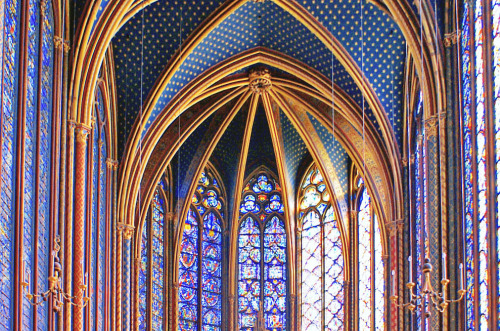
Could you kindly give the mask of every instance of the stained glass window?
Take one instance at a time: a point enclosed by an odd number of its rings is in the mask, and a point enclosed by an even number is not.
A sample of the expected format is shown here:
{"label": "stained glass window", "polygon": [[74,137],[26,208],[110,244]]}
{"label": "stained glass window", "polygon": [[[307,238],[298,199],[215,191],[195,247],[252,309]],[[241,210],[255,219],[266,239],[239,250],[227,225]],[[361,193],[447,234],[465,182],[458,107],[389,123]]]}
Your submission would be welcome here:
{"label": "stained glass window", "polygon": [[152,328],[155,330],[159,330],[163,328],[165,307],[164,294],[165,289],[164,284],[164,272],[165,268],[164,257],[165,252],[164,239],[164,224],[165,214],[163,197],[157,192],[153,198],[152,221],[152,271],[152,323]]}
{"label": "stained glass window", "polygon": [[107,214],[106,203],[110,195],[107,191],[107,178],[106,174],[107,168],[107,147],[105,131],[105,127],[101,127],[100,148],[100,152],[99,187],[99,224],[97,240],[98,238],[98,252],[99,250],[98,259],[98,268],[97,273],[98,277],[97,282],[98,299],[97,306],[98,311],[96,316],[97,322],[97,330],[103,330],[104,326],[105,318],[104,314],[105,310],[105,297],[106,293],[105,282],[106,272],[105,274],[106,260],[106,228]]}
{"label": "stained glass window", "polygon": [[358,247],[358,301],[359,329],[385,330],[385,298],[384,261],[382,257],[382,243],[378,221],[373,209],[370,196],[362,181],[357,191],[358,215],[357,213],[358,231],[357,245]]}
{"label": "stained glass window", "polygon": [[213,169],[205,169],[198,181],[196,191],[191,199],[191,207],[186,218],[181,246],[181,256],[179,264],[179,330],[196,330],[200,328],[204,330],[222,330],[222,262],[224,202],[222,191]]}
{"label": "stained glass window", "polygon": [[19,30],[18,24],[20,8],[18,0],[6,0],[0,7],[1,13],[0,17],[1,27],[0,34],[1,42],[0,47],[2,55],[1,80],[2,90],[1,117],[2,121],[1,136],[2,149],[1,158],[1,200],[0,233],[1,260],[0,265],[0,293],[0,326],[5,329],[11,329],[11,325],[13,310],[12,304],[13,300],[13,289],[11,279],[13,279],[14,271],[13,267],[14,263],[13,247],[14,239],[13,233],[14,227],[13,216],[14,196],[14,181],[16,177],[15,168],[16,138],[17,111],[16,113],[17,69],[17,61]]}
{"label": "stained glass window", "polygon": [[301,329],[306,330],[318,330],[322,329],[335,330],[344,330],[344,261],[342,251],[342,240],[328,192],[322,176],[319,170],[314,165],[308,172],[302,183],[299,204],[300,208],[299,215],[302,230],[301,235]]}
{"label": "stained glass window", "polygon": [[286,309],[287,291],[287,257],[286,250],[287,244],[285,226],[283,221],[284,209],[281,196],[281,188],[275,179],[267,173],[260,173],[248,181],[243,191],[242,201],[240,207],[240,221],[238,244],[238,324],[240,330],[254,330],[259,323],[264,323],[266,330],[285,330],[287,326],[286,321],[287,313]]}
{"label": "stained glass window", "polygon": [[164,182],[168,179],[162,179],[157,187],[150,205],[150,209],[142,227],[141,241],[140,245],[141,249],[140,261],[138,273],[138,292],[139,290],[138,314],[139,330],[164,330],[167,326],[167,289],[166,285],[167,281],[167,252],[168,248],[167,243],[168,225],[166,221],[166,214],[168,210],[167,200],[170,195],[167,189],[170,186]]}
{"label": "stained glass window", "polygon": [[[489,275],[493,266],[489,264],[491,253],[490,248],[495,246],[490,240],[490,220],[494,220],[495,211],[499,216],[500,200],[498,195],[500,184],[500,178],[498,171],[500,148],[499,142],[500,134],[500,124],[498,96],[499,86],[499,46],[498,31],[500,20],[499,5],[498,1],[485,2],[478,0],[464,3],[461,40],[462,54],[463,117],[464,165],[465,250],[466,276],[466,304],[467,330],[488,328],[491,313],[489,305],[489,299],[491,288]],[[496,188],[490,185],[487,151],[490,144],[495,144],[494,148],[496,156]],[[486,47],[490,37],[492,38],[492,66],[487,68],[484,62]],[[487,119],[489,111],[486,107],[487,101],[493,99],[493,114],[494,122],[490,124]],[[490,210],[488,200],[491,191],[496,193],[496,210]],[[485,82],[486,72],[490,67],[492,71],[493,82]],[[489,24],[484,18],[488,8],[492,10],[491,15],[492,20]],[[493,88],[493,96],[487,95],[490,83]],[[491,141],[489,133],[491,129],[495,135],[495,141]],[[498,215],[495,222],[500,225]],[[491,29],[492,34],[484,34]]]}
{"label": "stained glass window", "polygon": [[[500,0],[492,0],[492,33],[493,55],[493,85],[494,111],[493,109],[495,128],[495,147],[496,181],[496,225],[497,231],[496,235],[497,253],[497,276],[498,288],[500,288]],[[500,289],[497,293],[497,302],[500,302]],[[500,330],[500,318],[497,325]],[[500,306],[497,312],[500,317]]]}
{"label": "stained glass window", "polygon": [[474,195],[473,172],[473,156],[472,111],[471,107],[472,103],[471,86],[472,82],[471,53],[470,46],[471,40],[470,36],[469,13],[469,4],[466,0],[464,3],[464,9],[461,40],[462,48],[462,75],[463,97],[463,122],[464,126],[463,130],[464,150],[464,170],[465,190],[464,194],[465,216],[465,225],[466,231],[465,235],[466,247],[466,274],[467,272],[466,283],[467,290],[466,297],[466,304],[467,326],[468,330],[475,329],[475,319],[474,302],[476,295],[474,280],[474,270],[475,266],[474,255]]}

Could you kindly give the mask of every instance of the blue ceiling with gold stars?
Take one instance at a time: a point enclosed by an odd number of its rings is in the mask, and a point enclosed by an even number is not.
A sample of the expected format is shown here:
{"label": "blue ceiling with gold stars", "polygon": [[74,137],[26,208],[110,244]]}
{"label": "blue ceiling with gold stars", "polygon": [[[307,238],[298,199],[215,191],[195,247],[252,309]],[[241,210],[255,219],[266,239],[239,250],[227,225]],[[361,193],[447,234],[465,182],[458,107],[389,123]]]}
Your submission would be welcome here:
{"label": "blue ceiling with gold stars", "polygon": [[[271,1],[260,3],[249,1],[243,5],[205,37],[182,65],[164,91],[147,125],[149,127],[156,117],[181,88],[212,66],[229,57],[258,46],[266,47],[293,57],[331,78],[361,106],[363,105],[361,93],[347,72],[316,37],[296,19]],[[138,14],[121,29],[113,39],[119,107],[119,117],[118,130],[120,153],[122,152],[131,129],[140,111],[140,107],[174,53],[193,30],[200,25],[207,16],[221,5],[223,1],[198,1],[194,0],[174,1],[159,0],[146,8],[144,12],[144,26],[142,22],[142,14]],[[360,0],[297,0],[301,5],[338,39],[351,56],[364,71],[387,113],[389,120],[394,126],[398,142],[401,143],[402,119],[401,115],[402,101],[403,68],[405,57],[404,39],[398,27],[385,12],[374,5],[364,2],[362,12]],[[370,120],[375,121],[372,111],[365,106],[366,115]],[[141,54],[141,41],[144,36],[144,53]],[[145,59],[141,69],[141,56]]]}

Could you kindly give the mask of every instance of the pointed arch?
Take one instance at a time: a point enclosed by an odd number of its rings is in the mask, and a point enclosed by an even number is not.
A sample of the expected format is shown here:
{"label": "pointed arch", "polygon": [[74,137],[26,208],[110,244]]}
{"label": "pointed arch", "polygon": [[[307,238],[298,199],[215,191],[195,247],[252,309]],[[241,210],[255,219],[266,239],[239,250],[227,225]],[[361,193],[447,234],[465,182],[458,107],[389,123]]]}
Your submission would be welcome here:
{"label": "pointed arch", "polygon": [[225,245],[224,232],[227,227],[226,215],[227,209],[224,185],[219,175],[211,164],[208,164],[198,178],[196,190],[191,198],[191,203],[183,227],[182,237],[180,241],[178,272],[179,293],[178,298],[178,330],[185,330],[207,329],[216,330],[221,330],[223,325],[223,281],[228,281],[222,271],[225,260]]}
{"label": "pointed arch", "polygon": [[313,163],[308,168],[300,184],[297,198],[299,239],[298,252],[300,261],[298,265],[299,271],[299,328],[303,330],[314,329],[347,330],[346,305],[347,296],[345,292],[344,284],[348,282],[349,275],[347,267],[349,259],[349,253],[343,248],[349,246],[342,243],[343,238],[338,223],[339,216],[335,214],[332,204],[332,198],[326,189],[323,176],[317,166]]}
{"label": "pointed arch", "polygon": [[265,328],[276,330],[287,330],[287,313],[288,287],[287,238],[284,218],[285,212],[281,194],[282,190],[280,185],[275,176],[264,167],[260,167],[250,174],[245,183],[239,208],[238,247],[238,268],[237,272],[238,280],[238,324],[240,330],[252,330],[260,323],[265,323]]}

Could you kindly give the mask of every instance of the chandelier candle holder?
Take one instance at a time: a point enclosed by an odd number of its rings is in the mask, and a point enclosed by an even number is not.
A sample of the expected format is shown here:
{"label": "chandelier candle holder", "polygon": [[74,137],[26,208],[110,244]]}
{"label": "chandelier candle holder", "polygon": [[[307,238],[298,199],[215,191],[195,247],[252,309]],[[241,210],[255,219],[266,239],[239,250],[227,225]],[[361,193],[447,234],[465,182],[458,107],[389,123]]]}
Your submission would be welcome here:
{"label": "chandelier candle holder", "polygon": [[[446,311],[449,304],[460,302],[464,297],[466,291],[464,288],[464,282],[463,265],[461,262],[459,266],[460,274],[460,285],[457,299],[451,299],[447,298],[448,286],[450,281],[446,276],[446,254],[443,253],[443,277],[441,281],[441,292],[436,291],[433,287],[431,281],[431,274],[434,270],[429,258],[425,258],[422,272],[424,279],[424,284],[418,294],[415,291],[416,284],[413,280],[412,273],[412,258],[410,255],[408,259],[410,267],[409,277],[409,281],[406,286],[410,292],[410,301],[403,304],[398,304],[398,297],[397,293],[395,272],[393,269],[391,273],[392,287],[392,295],[390,299],[395,306],[403,309],[407,308],[413,313],[418,308],[424,312],[427,303],[432,303],[432,307],[440,313],[444,313]],[[426,312],[425,316],[430,317],[430,312]]]}
{"label": "chandelier candle holder", "polygon": [[25,263],[23,260],[21,283],[24,292],[31,305],[36,306],[40,305],[45,302],[52,296],[54,303],[53,311],[60,312],[65,303],[68,303],[75,306],[85,307],[91,299],[88,295],[88,275],[85,273],[85,282],[79,285],[79,289],[83,296],[83,304],[75,303],[75,299],[77,299],[77,295],[73,296],[63,291],[62,284],[62,267],[59,256],[60,246],[60,236],[57,236],[54,240],[54,248],[52,252],[52,267],[53,265],[52,275],[48,277],[49,287],[47,291],[39,293],[32,293],[28,292],[29,282],[25,275]]}

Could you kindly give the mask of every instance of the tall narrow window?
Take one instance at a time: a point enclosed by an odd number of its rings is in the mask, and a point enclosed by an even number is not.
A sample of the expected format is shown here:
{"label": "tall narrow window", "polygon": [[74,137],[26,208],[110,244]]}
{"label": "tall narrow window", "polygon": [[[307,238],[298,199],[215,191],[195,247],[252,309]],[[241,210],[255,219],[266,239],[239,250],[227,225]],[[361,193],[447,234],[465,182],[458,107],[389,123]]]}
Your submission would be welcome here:
{"label": "tall narrow window", "polygon": [[240,221],[238,245],[238,310],[239,330],[256,330],[258,323],[263,323],[267,330],[286,330],[287,267],[286,238],[285,226],[283,221],[284,209],[281,196],[281,188],[275,179],[268,173],[262,172],[248,181],[243,191],[242,202],[240,208]]}
{"label": "tall narrow window", "polygon": [[104,308],[106,292],[105,284],[106,278],[105,270],[106,260],[106,247],[107,241],[106,228],[108,217],[107,203],[109,196],[108,187],[106,178],[107,164],[107,156],[106,116],[105,105],[102,92],[100,86],[96,90],[96,101],[93,113],[93,126],[91,134],[91,139],[89,143],[89,181],[91,190],[90,193],[92,201],[90,216],[89,214],[87,218],[86,245],[87,256],[90,258],[86,261],[87,272],[90,286],[89,290],[93,293],[86,311],[86,323],[93,329],[102,330],[104,326]]}
{"label": "tall narrow window", "polygon": [[223,224],[225,203],[223,191],[219,184],[221,180],[217,179],[215,171],[211,168],[205,170],[201,175],[198,182],[196,191],[192,198],[190,208],[185,223],[183,237],[181,244],[181,255],[179,265],[179,330],[222,330],[222,264]]}
{"label": "tall narrow window", "polygon": [[299,202],[299,219],[301,231],[301,266],[300,270],[301,298],[301,330],[344,330],[344,259],[342,249],[342,240],[336,217],[334,213],[330,196],[327,191],[322,175],[317,167],[312,166],[307,172],[301,186]]}
{"label": "tall narrow window", "polygon": [[13,316],[13,289],[12,282],[7,280],[13,279],[14,271],[14,247],[14,222],[13,222],[15,182],[16,175],[15,168],[16,161],[15,156],[17,144],[16,140],[17,106],[16,97],[18,64],[16,60],[18,52],[19,28],[18,23],[19,19],[20,5],[18,0],[7,0],[0,5],[2,12],[0,20],[2,24],[0,51],[2,56],[1,79],[1,142],[2,146],[1,157],[1,197],[0,240],[1,250],[0,277],[8,281],[0,281],[0,325],[6,329],[11,329]]}
{"label": "tall narrow window", "polygon": [[167,240],[169,231],[168,222],[166,222],[166,214],[169,209],[169,200],[171,195],[170,188],[170,182],[171,172],[169,167],[166,174],[160,181],[157,186],[142,228],[140,247],[140,263],[138,273],[139,314],[138,318],[139,324],[139,330],[163,330],[167,328],[167,304],[168,300],[167,293],[167,257],[168,251]]}
{"label": "tall narrow window", "polygon": [[[490,318],[489,300],[490,292],[489,276],[490,270],[489,260],[491,255],[489,236],[490,219],[494,219],[495,210],[488,209],[488,199],[495,190],[490,184],[487,157],[489,145],[495,143],[488,139],[488,133],[490,129],[498,131],[494,126],[488,126],[487,117],[486,100],[491,97],[486,95],[484,54],[485,50],[484,46],[490,36],[483,33],[490,28],[484,20],[485,9],[481,0],[476,0],[471,2],[465,1],[462,28],[462,60],[464,144],[465,215],[466,279],[467,286],[466,301],[467,329],[481,329],[488,326]],[[497,21],[493,21],[493,32],[496,36],[495,28],[498,24],[498,16],[494,10],[492,14],[493,20],[497,16]],[[495,70],[493,70],[493,88],[496,89],[496,83]],[[498,60],[494,55],[494,66]],[[496,100],[492,99],[496,108]],[[494,119],[498,118],[494,112]]]}
{"label": "tall narrow window", "polygon": [[[492,10],[492,29],[493,61],[492,65],[493,77],[493,105],[495,140],[495,153],[496,175],[496,228],[497,266],[500,266],[500,0],[492,0],[491,4]],[[500,268],[497,267],[497,288],[500,289]],[[497,302],[500,302],[500,290],[497,290]],[[497,313],[500,317],[500,306],[497,309]],[[498,321],[498,327],[500,330],[500,318]]]}
{"label": "tall narrow window", "polygon": [[359,175],[355,181],[356,194],[355,199],[357,206],[357,216],[358,236],[357,240],[358,254],[358,300],[359,330],[385,330],[385,299],[384,262],[382,255],[382,243],[378,221],[371,202],[371,198],[365,186],[363,179]]}

